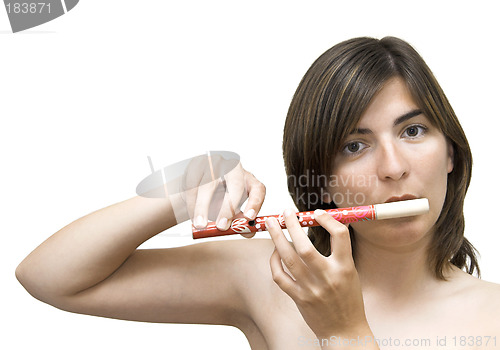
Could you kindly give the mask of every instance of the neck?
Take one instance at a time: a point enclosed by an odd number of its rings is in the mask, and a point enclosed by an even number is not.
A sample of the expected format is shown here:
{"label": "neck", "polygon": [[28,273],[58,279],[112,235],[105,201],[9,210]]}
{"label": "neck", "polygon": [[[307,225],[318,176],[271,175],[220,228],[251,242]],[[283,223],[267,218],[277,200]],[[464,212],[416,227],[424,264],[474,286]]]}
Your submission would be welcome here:
{"label": "neck", "polygon": [[435,284],[439,282],[428,263],[428,248],[430,244],[431,235],[427,235],[418,241],[403,247],[390,247],[380,246],[366,240],[361,237],[356,237],[355,250],[355,254],[354,258],[364,293],[367,293],[374,296],[382,296],[395,302],[403,298],[407,300],[410,298],[421,296]]}

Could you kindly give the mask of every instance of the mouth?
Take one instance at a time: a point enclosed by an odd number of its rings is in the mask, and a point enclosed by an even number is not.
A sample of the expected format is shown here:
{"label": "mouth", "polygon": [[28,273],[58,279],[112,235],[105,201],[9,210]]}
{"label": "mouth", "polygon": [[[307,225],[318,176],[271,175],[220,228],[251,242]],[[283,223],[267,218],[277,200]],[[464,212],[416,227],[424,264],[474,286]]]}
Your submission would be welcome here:
{"label": "mouth", "polygon": [[387,199],[384,203],[389,203],[393,202],[409,200],[415,199],[419,198],[417,196],[410,194],[405,194],[401,196],[394,196]]}

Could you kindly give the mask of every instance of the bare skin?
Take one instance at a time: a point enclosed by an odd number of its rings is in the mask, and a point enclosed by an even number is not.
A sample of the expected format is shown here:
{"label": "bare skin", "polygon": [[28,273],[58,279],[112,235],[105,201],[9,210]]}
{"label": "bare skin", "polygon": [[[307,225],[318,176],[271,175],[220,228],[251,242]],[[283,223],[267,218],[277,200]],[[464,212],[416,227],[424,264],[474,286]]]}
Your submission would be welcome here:
{"label": "bare skin", "polygon": [[[167,200],[136,197],[89,214],[58,231],[29,255],[16,270],[17,278],[33,296],[60,309],[79,313],[131,320],[172,323],[222,324],[237,327],[244,333],[253,349],[270,349],[339,348],[331,343],[317,344],[317,337],[333,340],[337,337],[367,339],[368,343],[349,348],[384,349],[418,348],[461,349],[494,349],[500,346],[500,286],[479,280],[452,266],[445,271],[447,281],[437,280],[427,263],[426,249],[445,194],[442,189],[447,173],[452,171],[452,153],[444,140],[422,114],[394,127],[394,121],[402,114],[417,108],[398,80],[388,83],[374,99],[361,120],[359,127],[372,130],[371,136],[353,135],[347,150],[355,155],[340,154],[336,161],[335,174],[340,176],[353,173],[378,176],[377,188],[331,188],[331,194],[352,190],[365,192],[367,202],[381,202],[392,196],[407,193],[429,198],[431,209],[429,214],[414,218],[352,224],[357,236],[356,257],[352,257],[347,227],[318,212],[317,221],[332,234],[333,256],[324,257],[314,250],[293,215],[286,218],[293,244],[285,239],[281,230],[268,221],[271,239],[216,241],[169,249],[136,250],[141,243],[176,224],[171,203]],[[249,203],[245,211],[252,209],[258,214],[266,189],[252,176],[248,175]],[[415,157],[426,152],[434,154],[415,163]],[[420,135],[414,125],[423,125],[429,129]],[[356,141],[360,147],[351,147]]]}

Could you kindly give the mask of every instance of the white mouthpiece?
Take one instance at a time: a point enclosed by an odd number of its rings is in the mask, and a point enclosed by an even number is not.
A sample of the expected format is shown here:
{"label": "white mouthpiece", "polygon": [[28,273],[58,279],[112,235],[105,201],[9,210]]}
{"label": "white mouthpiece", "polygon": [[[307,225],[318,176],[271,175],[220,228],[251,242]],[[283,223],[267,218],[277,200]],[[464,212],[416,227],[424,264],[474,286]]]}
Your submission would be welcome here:
{"label": "white mouthpiece", "polygon": [[419,215],[427,213],[429,210],[429,204],[427,198],[423,198],[419,199],[409,200],[404,201],[394,202],[374,205],[376,213],[376,217],[378,220]]}

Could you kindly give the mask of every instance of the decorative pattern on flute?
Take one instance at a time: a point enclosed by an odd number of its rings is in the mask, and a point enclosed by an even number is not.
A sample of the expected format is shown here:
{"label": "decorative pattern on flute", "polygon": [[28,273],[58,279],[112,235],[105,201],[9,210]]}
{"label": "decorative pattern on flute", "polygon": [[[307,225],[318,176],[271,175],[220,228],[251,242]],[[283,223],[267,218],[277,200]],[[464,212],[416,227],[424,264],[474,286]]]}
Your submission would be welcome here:
{"label": "decorative pattern on flute", "polygon": [[[218,230],[215,222],[209,222],[206,228],[202,229],[196,229],[193,225],[193,238],[202,238],[225,235],[249,233],[265,231],[265,219],[272,217],[276,218],[282,229],[286,229],[284,217],[281,213],[280,215],[274,215],[257,217],[255,220],[248,220],[244,218],[235,219],[228,230],[224,231]],[[335,219],[343,223],[350,223],[358,221],[366,221],[375,219],[375,214],[374,205],[363,206],[341,209],[330,209],[325,211]],[[314,217],[314,211],[298,212],[297,217],[301,225],[304,227],[319,226]]]}

